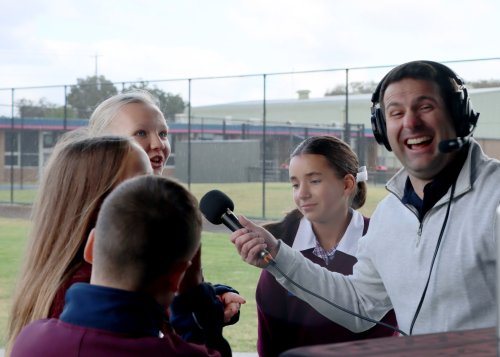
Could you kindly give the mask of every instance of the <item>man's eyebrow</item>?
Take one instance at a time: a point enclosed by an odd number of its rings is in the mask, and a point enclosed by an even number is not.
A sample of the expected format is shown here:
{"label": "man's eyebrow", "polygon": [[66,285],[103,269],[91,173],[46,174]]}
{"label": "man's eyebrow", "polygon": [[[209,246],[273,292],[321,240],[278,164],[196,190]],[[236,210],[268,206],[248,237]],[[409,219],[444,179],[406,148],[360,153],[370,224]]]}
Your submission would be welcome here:
{"label": "man's eyebrow", "polygon": [[401,104],[398,102],[393,102],[395,101],[391,102],[390,103],[385,105],[385,109],[390,108],[392,106],[398,106]]}
{"label": "man's eyebrow", "polygon": [[[438,101],[434,96],[425,95],[421,95],[414,100],[413,103],[417,103],[421,102],[425,100],[429,100],[435,103],[439,102]],[[402,105],[399,101],[392,101],[385,105],[385,110],[389,109],[388,108],[396,106],[396,107]]]}
{"label": "man's eyebrow", "polygon": [[435,102],[439,101],[433,96],[426,95],[423,95],[419,96],[416,100],[416,102],[419,102],[425,100],[430,100],[434,102]]}

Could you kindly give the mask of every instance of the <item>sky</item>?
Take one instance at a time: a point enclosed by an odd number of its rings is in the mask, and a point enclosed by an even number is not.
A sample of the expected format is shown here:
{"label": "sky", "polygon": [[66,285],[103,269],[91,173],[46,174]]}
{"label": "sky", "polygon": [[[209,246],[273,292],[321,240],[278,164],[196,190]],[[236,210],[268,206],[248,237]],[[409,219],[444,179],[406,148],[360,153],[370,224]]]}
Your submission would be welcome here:
{"label": "sky", "polygon": [[[344,80],[345,72],[311,74],[303,75],[298,72],[327,69],[393,65],[416,59],[446,61],[491,58],[500,58],[500,26],[498,21],[500,1],[496,0],[376,0],[174,0],[87,0],[83,1],[43,0],[2,1],[0,28],[0,88],[75,84],[77,79],[97,73],[112,81],[156,80],[286,72],[291,75],[269,77],[268,95],[279,97],[293,97],[298,89],[310,89],[312,96],[323,96],[325,91]],[[192,102],[203,104],[262,97],[262,76],[230,80],[194,81]],[[500,60],[452,65],[456,71],[462,70],[464,78],[481,79],[500,78]],[[388,69],[350,71],[350,80],[379,80]],[[166,84],[166,90],[187,96],[186,80]],[[50,98],[60,96],[61,89],[46,89],[43,95]],[[0,89],[0,104],[5,103],[8,91]],[[36,95],[26,89],[25,96]]]}

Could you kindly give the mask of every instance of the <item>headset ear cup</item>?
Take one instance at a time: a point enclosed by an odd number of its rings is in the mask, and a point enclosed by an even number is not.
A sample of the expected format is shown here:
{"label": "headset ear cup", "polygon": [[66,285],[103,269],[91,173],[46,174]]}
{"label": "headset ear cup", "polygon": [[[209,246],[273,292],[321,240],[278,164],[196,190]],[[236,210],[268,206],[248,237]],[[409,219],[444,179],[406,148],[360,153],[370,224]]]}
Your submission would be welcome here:
{"label": "headset ear cup", "polygon": [[467,88],[463,87],[459,102],[459,113],[462,115],[458,116],[461,125],[457,125],[457,137],[465,137],[471,134],[477,124],[479,113],[476,113],[473,108],[468,93]]}
{"label": "headset ear cup", "polygon": [[468,135],[470,130],[470,120],[469,106],[468,99],[463,91],[458,92],[454,93],[452,105],[452,113],[451,111],[452,118],[456,132],[457,137],[464,137]]}
{"label": "headset ear cup", "polygon": [[372,108],[371,121],[373,134],[378,144],[383,145],[388,151],[392,151],[389,143],[387,137],[385,119],[382,112],[381,108]]}

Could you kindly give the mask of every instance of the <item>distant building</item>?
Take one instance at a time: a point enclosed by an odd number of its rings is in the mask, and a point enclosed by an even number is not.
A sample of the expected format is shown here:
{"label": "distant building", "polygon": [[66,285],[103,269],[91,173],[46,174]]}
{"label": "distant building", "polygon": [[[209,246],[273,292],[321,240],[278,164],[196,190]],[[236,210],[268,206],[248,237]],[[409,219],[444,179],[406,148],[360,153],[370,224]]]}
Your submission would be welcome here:
{"label": "distant building", "polygon": [[[279,123],[298,126],[324,125],[339,129],[343,132],[347,118],[349,124],[356,129],[364,127],[366,137],[372,137],[370,117],[371,99],[371,94],[348,95],[348,103],[346,112],[346,99],[345,95],[311,98],[303,91],[299,91],[299,98],[293,99],[267,100],[266,105],[266,121],[275,125]],[[500,88],[482,88],[478,89],[469,89],[469,95],[474,108],[481,113],[474,136],[481,144],[487,155],[500,159]],[[232,121],[243,120],[250,118],[262,118],[262,101],[246,101],[214,105],[193,107],[191,114],[198,118],[225,118],[230,117]],[[387,152],[383,147],[376,145],[374,140],[367,140],[363,149],[359,151],[356,145],[355,136],[350,143],[359,155],[364,151],[366,165],[373,169],[377,164],[392,169],[399,167],[399,163],[393,154]]]}
{"label": "distant building", "polygon": [[[349,132],[348,141],[360,158],[360,161],[373,171],[382,168],[392,171],[400,166],[393,154],[376,144],[371,131],[370,114],[370,95],[349,95],[347,109],[345,96],[333,96],[310,99],[308,90],[300,90],[298,99],[270,100],[266,101],[266,126],[264,131],[263,101],[247,101],[195,107],[191,108],[191,123],[185,114],[176,116],[175,122],[169,123],[173,154],[168,163],[168,174],[175,175],[176,143],[186,142],[190,132],[192,141],[229,140],[260,140],[260,157],[265,159],[266,170],[277,172],[275,177],[280,177],[279,170],[288,159],[291,149],[306,137],[314,135],[332,135],[345,139],[346,135],[345,129],[347,121]],[[31,182],[36,180],[54,145],[60,135],[65,131],[86,125],[88,120],[70,120],[43,118],[0,118],[0,182]],[[500,159],[500,88],[470,89],[470,96],[475,109],[481,113],[474,137],[479,140],[488,155]],[[265,145],[261,140],[265,132],[266,138]],[[257,172],[251,177],[261,177]],[[185,151],[186,145],[181,145]]]}

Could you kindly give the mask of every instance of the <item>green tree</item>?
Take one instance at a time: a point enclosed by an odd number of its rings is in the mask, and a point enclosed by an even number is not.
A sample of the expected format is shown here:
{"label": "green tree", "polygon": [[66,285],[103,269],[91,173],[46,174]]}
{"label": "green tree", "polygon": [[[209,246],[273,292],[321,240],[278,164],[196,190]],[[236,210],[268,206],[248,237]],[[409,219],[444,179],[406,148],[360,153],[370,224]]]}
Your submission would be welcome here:
{"label": "green tree", "polygon": [[[64,106],[59,105],[49,102],[46,98],[42,98],[37,101],[39,102],[23,98],[16,102],[20,117],[25,118],[65,118],[65,110]],[[77,114],[75,110],[70,107],[66,107],[66,118],[76,118]]]}
{"label": "green tree", "polygon": [[80,118],[89,118],[91,114],[97,105],[104,100],[118,93],[116,88],[113,83],[102,76],[89,76],[85,79],[79,78],[77,80],[77,85],[71,87],[71,90],[67,98],[68,103],[76,110]]}
{"label": "green tree", "polygon": [[125,91],[136,90],[146,90],[156,97],[160,109],[164,115],[167,120],[171,121],[175,121],[175,114],[179,113],[183,113],[186,106],[186,104],[182,98],[179,94],[174,94],[164,91],[160,89],[154,85],[152,86],[146,81],[142,81],[131,85],[125,89]]}
{"label": "green tree", "polygon": [[485,88],[500,87],[500,80],[492,79],[488,79],[490,80],[483,80],[469,81],[465,81],[467,87],[470,88]]}
{"label": "green tree", "polygon": [[[365,82],[358,81],[354,81],[349,83],[349,94],[360,94],[373,93],[377,87],[377,83],[373,81]],[[345,95],[345,84],[340,84],[329,90],[328,89],[324,96]]]}

